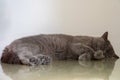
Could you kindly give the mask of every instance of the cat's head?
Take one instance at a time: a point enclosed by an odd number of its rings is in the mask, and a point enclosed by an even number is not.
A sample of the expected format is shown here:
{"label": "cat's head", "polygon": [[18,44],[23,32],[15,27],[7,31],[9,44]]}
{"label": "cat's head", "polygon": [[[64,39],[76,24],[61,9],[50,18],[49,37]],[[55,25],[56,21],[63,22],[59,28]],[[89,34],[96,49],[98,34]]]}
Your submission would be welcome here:
{"label": "cat's head", "polygon": [[95,51],[102,50],[105,57],[106,58],[113,58],[117,59],[120,58],[116,55],[114,50],[113,47],[108,39],[108,32],[105,32],[102,36],[97,38],[93,38],[92,45],[92,47]]}

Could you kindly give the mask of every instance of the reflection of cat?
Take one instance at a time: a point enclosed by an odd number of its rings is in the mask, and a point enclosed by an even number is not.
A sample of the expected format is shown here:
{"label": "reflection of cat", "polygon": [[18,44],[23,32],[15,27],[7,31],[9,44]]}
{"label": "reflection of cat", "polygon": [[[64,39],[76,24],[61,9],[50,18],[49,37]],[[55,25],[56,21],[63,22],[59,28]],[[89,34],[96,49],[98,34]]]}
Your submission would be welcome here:
{"label": "reflection of cat", "polygon": [[1,63],[0,61],[0,80],[13,80],[5,74],[2,68]]}
{"label": "reflection of cat", "polygon": [[[16,40],[13,42],[8,46],[5,49],[2,56],[1,61],[5,63],[16,64],[24,64],[31,65],[31,58],[35,58],[32,61],[32,65],[34,62],[34,64],[38,63],[39,64],[43,64],[45,63],[41,63],[41,60],[46,63],[47,60],[48,64],[52,58],[53,62],[55,60],[66,60],[70,59],[75,60],[81,59],[79,60],[93,60],[107,58],[119,58],[115,53],[111,44],[109,40],[108,39],[108,32],[106,32],[101,36],[103,37],[97,37],[79,36],[74,36],[58,34],[54,35],[42,35],[27,37]],[[38,57],[39,55],[39,59]],[[44,55],[44,59],[43,57]],[[42,56],[42,60],[41,58]],[[34,56],[36,57],[33,57]]]}
{"label": "reflection of cat", "polygon": [[111,59],[109,60],[92,61],[79,61],[79,63],[76,61],[58,61],[53,63],[49,65],[39,66],[27,66],[15,65],[1,64],[4,72],[5,72],[5,74],[12,78],[14,80],[16,80],[16,76],[17,78],[17,80],[34,80],[40,79],[45,80],[62,80],[60,79],[65,80],[109,80],[109,78],[111,74],[114,69],[115,64],[116,60],[113,59],[112,61]]}

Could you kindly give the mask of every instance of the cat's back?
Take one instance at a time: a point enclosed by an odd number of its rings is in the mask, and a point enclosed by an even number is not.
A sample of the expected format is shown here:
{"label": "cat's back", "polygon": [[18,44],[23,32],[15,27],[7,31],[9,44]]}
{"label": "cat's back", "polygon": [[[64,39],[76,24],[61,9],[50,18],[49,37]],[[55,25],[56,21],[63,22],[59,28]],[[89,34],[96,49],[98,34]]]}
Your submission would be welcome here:
{"label": "cat's back", "polygon": [[51,43],[52,42],[53,43],[61,41],[66,41],[64,42],[69,41],[73,38],[73,36],[62,34],[42,34],[40,35],[33,36],[25,37],[21,38],[15,41],[15,42],[20,41],[23,43],[33,43],[38,42],[38,43],[40,42],[45,43],[43,42],[47,43]]}
{"label": "cat's back", "polygon": [[12,48],[16,48],[24,46],[29,46],[27,47],[32,46],[41,46],[48,47],[57,48],[66,46],[70,41],[72,41],[73,36],[61,34],[48,34],[50,35],[44,34],[39,34],[41,35],[30,36],[21,38],[14,41],[7,47]]}

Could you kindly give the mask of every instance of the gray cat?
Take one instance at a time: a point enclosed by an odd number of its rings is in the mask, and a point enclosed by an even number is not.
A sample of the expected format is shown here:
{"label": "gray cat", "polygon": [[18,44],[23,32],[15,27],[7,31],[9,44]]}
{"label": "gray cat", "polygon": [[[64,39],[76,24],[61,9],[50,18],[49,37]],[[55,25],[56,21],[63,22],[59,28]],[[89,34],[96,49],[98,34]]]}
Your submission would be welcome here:
{"label": "gray cat", "polygon": [[16,40],[6,47],[3,52],[1,60],[2,62],[12,64],[20,64],[31,65],[48,64],[52,61],[59,60],[99,60],[109,58],[113,59],[117,59],[120,58],[116,55],[110,42],[108,39],[108,32],[105,32],[101,37],[97,37],[79,36],[73,36],[60,34],[46,35],[41,35],[26,37],[19,39]]}

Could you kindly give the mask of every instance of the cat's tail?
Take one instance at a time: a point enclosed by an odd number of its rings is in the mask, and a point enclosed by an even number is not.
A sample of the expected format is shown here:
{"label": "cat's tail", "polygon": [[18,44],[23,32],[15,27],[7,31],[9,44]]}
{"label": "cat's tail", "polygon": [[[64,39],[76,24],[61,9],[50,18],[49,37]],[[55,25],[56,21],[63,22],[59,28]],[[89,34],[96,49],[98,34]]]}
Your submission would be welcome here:
{"label": "cat's tail", "polygon": [[19,58],[16,53],[15,53],[11,50],[10,50],[6,47],[3,51],[1,59],[1,62],[11,64],[22,64],[20,59]]}

